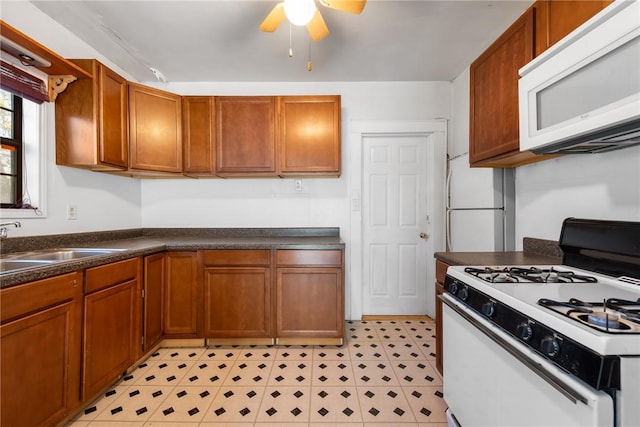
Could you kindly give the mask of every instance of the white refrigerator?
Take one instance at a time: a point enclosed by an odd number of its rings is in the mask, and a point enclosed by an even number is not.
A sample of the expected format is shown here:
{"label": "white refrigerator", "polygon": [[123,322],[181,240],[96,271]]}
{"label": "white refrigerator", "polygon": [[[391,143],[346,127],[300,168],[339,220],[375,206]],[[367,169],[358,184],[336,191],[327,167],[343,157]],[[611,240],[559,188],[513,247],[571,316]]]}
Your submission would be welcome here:
{"label": "white refrigerator", "polygon": [[459,252],[497,251],[514,250],[515,222],[514,216],[515,194],[514,171],[510,169],[478,168],[470,168],[467,154],[448,159],[446,222],[447,250]]}

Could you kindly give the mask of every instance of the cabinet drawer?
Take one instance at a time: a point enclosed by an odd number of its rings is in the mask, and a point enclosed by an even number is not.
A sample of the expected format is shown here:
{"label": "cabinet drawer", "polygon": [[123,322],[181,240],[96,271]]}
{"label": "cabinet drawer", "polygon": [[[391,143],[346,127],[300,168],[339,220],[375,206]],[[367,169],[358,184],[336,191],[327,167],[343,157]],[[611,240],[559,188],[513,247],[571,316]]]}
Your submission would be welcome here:
{"label": "cabinet drawer", "polygon": [[342,266],[342,250],[277,250],[277,265],[309,265]]}
{"label": "cabinet drawer", "polygon": [[71,273],[58,276],[4,289],[0,293],[0,321],[3,323],[8,320],[69,300],[81,297],[82,281],[82,275],[79,273]]}
{"label": "cabinet drawer", "polygon": [[442,284],[444,284],[445,280],[446,272],[449,265],[439,260],[436,260],[436,281]]}
{"label": "cabinet drawer", "polygon": [[139,258],[133,258],[97,267],[91,268],[86,270],[86,283],[85,292],[88,293],[103,289],[113,285],[137,278],[139,270]]}
{"label": "cabinet drawer", "polygon": [[203,262],[205,266],[223,266],[246,265],[270,265],[270,250],[266,249],[262,250],[239,250],[233,249],[231,250],[207,250],[203,251]]}

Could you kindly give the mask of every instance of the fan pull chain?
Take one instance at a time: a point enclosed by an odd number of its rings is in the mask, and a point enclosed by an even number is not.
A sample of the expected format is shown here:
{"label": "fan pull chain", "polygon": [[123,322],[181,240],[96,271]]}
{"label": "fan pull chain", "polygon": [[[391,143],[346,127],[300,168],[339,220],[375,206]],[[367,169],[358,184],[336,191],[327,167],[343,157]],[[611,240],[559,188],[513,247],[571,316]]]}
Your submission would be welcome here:
{"label": "fan pull chain", "polygon": [[307,68],[309,72],[311,72],[313,67],[311,56],[311,38],[309,38],[308,55],[308,59]]}
{"label": "fan pull chain", "polygon": [[289,23],[289,52],[288,54],[290,58],[293,57],[292,42],[292,25],[290,21]]}

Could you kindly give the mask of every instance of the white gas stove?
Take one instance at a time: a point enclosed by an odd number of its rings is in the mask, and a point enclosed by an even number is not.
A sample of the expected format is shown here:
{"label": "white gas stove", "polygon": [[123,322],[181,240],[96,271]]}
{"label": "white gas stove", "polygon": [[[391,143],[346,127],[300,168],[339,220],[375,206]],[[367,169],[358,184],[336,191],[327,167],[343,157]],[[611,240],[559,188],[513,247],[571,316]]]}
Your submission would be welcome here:
{"label": "white gas stove", "polygon": [[564,266],[457,266],[448,268],[443,296],[443,322],[444,396],[449,406],[451,425],[474,426],[599,426],[616,427],[640,425],[640,223],[567,219],[564,223],[560,241]]}
{"label": "white gas stove", "polygon": [[[546,325],[557,332],[570,337],[601,355],[640,355],[640,280],[634,282],[630,277],[625,281],[571,267],[561,266],[533,266],[487,267],[483,266],[461,267],[451,267],[446,274],[460,282],[451,281],[449,287],[458,288],[452,294],[464,297],[464,286],[470,286],[489,297],[485,303],[493,299],[501,302],[528,317]],[[540,272],[535,275],[545,280],[559,274],[562,279],[558,280],[540,282],[530,277],[530,272]],[[621,300],[627,304],[619,304]],[[524,330],[520,333],[529,333]]]}

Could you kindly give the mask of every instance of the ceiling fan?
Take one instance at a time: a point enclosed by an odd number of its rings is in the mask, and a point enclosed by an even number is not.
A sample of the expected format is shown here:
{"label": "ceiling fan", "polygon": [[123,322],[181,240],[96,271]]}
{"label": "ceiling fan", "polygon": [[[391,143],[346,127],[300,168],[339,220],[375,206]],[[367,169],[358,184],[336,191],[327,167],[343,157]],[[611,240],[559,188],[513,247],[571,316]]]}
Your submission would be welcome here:
{"label": "ceiling fan", "polygon": [[[274,32],[283,21],[287,18],[295,25],[306,25],[307,29],[312,40],[320,40],[328,36],[329,30],[319,10],[315,4],[315,0],[285,0],[276,4],[275,6],[260,25],[259,30],[266,32]],[[360,14],[363,10],[366,4],[366,0],[318,0],[320,4],[326,7],[355,14]],[[300,16],[296,15],[299,10]]]}

